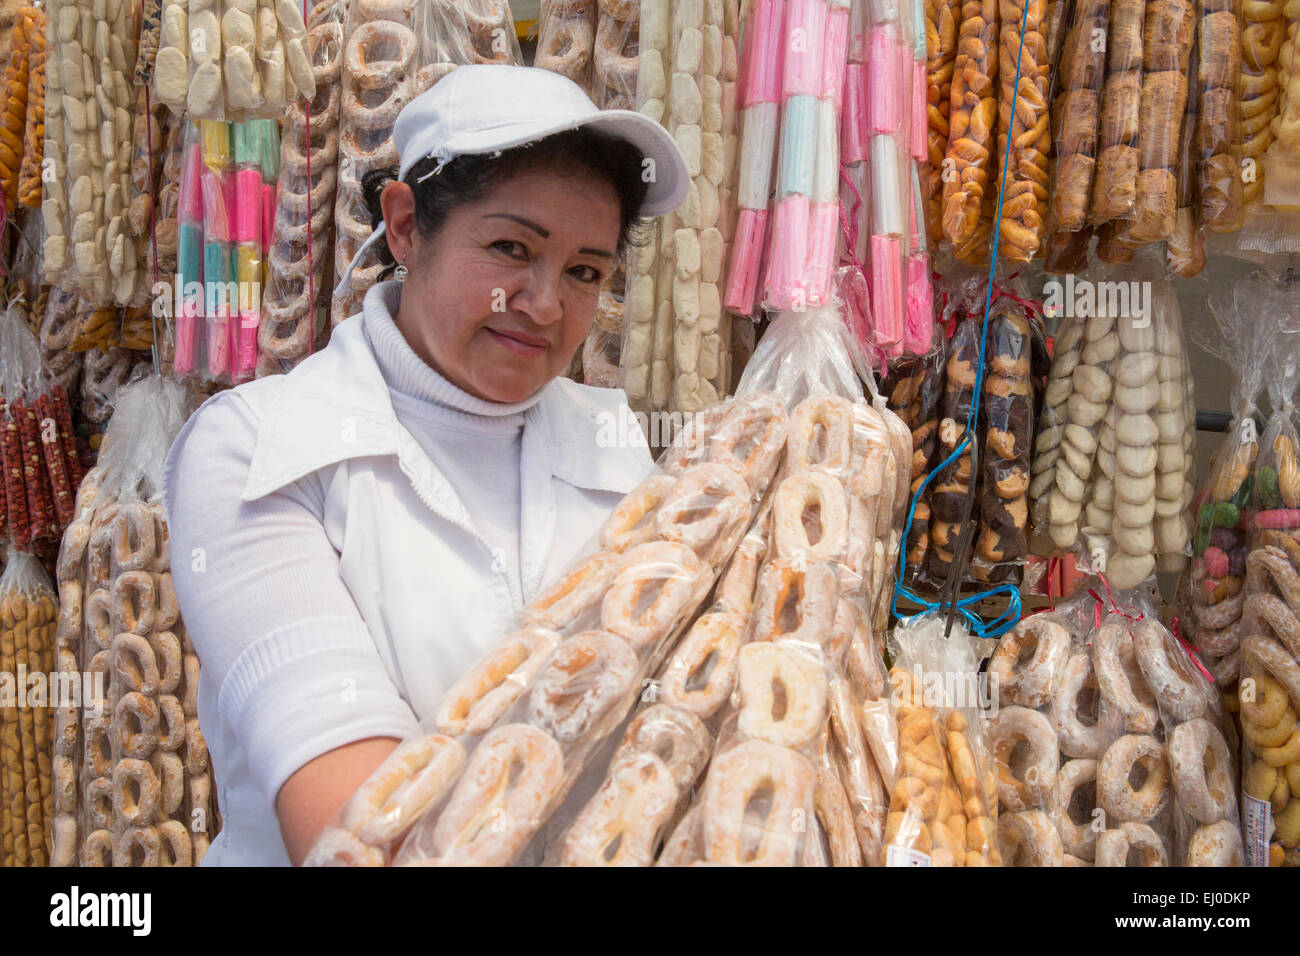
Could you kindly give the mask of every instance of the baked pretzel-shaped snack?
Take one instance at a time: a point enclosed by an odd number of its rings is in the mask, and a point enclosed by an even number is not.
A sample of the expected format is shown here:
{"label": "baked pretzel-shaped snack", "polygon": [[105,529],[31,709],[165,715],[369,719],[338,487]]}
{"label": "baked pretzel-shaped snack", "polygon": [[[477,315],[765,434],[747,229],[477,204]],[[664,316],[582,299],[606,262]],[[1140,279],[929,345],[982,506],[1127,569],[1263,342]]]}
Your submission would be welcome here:
{"label": "baked pretzel-shaped snack", "polygon": [[636,754],[649,753],[657,757],[668,770],[680,794],[684,794],[693,785],[708,762],[713,742],[712,736],[699,717],[675,705],[663,703],[646,708],[630,723],[613,757],[614,763]]}
{"label": "baked pretzel-shaped snack", "polygon": [[1098,143],[1099,151],[1090,204],[1089,221],[1095,226],[1129,216],[1135,204],[1139,161],[1138,148],[1140,129],[1145,0],[1111,0],[1107,45],[1107,71],[1102,93]]}
{"label": "baked pretzel-shaped snack", "polygon": [[928,140],[927,227],[931,244],[937,244],[942,240],[943,168],[949,142],[952,82],[954,78],[958,28],[961,6],[960,0],[924,0],[927,64],[927,94]]}
{"label": "baked pretzel-shaped snack", "polygon": [[949,139],[945,163],[942,216],[943,232],[953,247],[954,255],[963,261],[978,263],[987,253],[992,221],[994,197],[989,191],[991,177],[990,160],[995,144],[998,102],[998,0],[965,0],[962,5],[950,101]]}
{"label": "baked pretzel-shaped snack", "polygon": [[528,687],[559,641],[559,633],[539,626],[525,626],[484,657],[446,692],[436,711],[435,724],[442,733],[456,735],[466,732],[476,735],[486,732]]}
{"label": "baked pretzel-shaped snack", "polygon": [[537,51],[534,63],[537,67],[558,73],[585,87],[589,84],[595,42],[596,14],[594,3],[562,14],[554,4],[548,3],[537,42]]}
{"label": "baked pretzel-shaped snack", "polygon": [[659,681],[659,695],[662,700],[705,719],[717,712],[730,697],[735,684],[746,619],[733,611],[719,610],[704,614],[695,623],[671,655]]}
{"label": "baked pretzel-shaped snack", "polygon": [[[1212,1],[1199,0],[1198,65],[1197,80],[1201,88],[1197,126],[1196,146],[1200,204],[1199,219],[1204,226],[1216,232],[1232,231],[1240,227],[1243,196],[1242,170],[1235,152],[1239,144],[1238,113],[1245,110],[1237,84],[1242,65],[1242,44],[1236,4],[1221,5]],[[1259,123],[1245,120],[1253,129]]]}
{"label": "baked pretzel-shaped snack", "polygon": [[564,785],[563,756],[559,744],[539,728],[523,724],[508,724],[493,729],[473,752],[432,832],[432,847],[436,857],[450,864],[488,866],[507,865],[532,837]]}
{"label": "baked pretzel-shaped snack", "polygon": [[749,516],[750,488],[742,474],[724,464],[709,462],[696,465],[681,475],[665,496],[655,515],[656,536],[666,542],[676,542],[687,546],[704,561],[711,561],[728,553],[740,521]]}
{"label": "baked pretzel-shaped snack", "polygon": [[[737,730],[745,739],[762,740],[793,749],[808,747],[823,728],[826,717],[827,682],[824,662],[817,649],[782,640],[753,642],[744,646],[740,651],[737,680],[740,697],[740,705]],[[783,694],[783,706],[777,703],[778,687]]]}
{"label": "baked pretzel-shaped snack", "polygon": [[659,837],[675,811],[678,795],[671,773],[661,760],[652,753],[643,752],[614,761],[603,784],[575,820],[564,840],[562,863],[567,866],[651,866]]}
{"label": "baked pretzel-shaped snack", "polygon": [[558,646],[542,667],[534,680],[528,700],[527,712],[530,723],[546,731],[563,744],[571,744],[598,733],[611,717],[616,716],[617,706],[634,690],[637,671],[636,651],[618,635],[602,631],[589,631],[567,639]]}
{"label": "baked pretzel-shaped snack", "polygon": [[[637,651],[654,646],[669,634],[698,597],[703,565],[688,546],[670,541],[657,541],[628,549],[616,566],[616,573],[601,604],[601,627],[626,639]],[[658,525],[666,514],[662,506],[657,519]],[[723,469],[734,479],[740,481],[733,472]]]}
{"label": "baked pretzel-shaped snack", "polygon": [[457,741],[443,735],[426,735],[408,740],[395,749],[357,791],[344,809],[341,825],[368,845],[382,847],[399,838],[446,793],[465,761],[465,750]]}
{"label": "baked pretzel-shaped snack", "polygon": [[[706,860],[713,863],[764,866],[791,866],[801,858],[804,828],[793,825],[793,820],[808,820],[813,812],[816,769],[801,753],[763,740],[747,740],[715,757],[704,788],[701,828]],[[756,792],[771,792],[770,802],[760,820],[746,813]]]}

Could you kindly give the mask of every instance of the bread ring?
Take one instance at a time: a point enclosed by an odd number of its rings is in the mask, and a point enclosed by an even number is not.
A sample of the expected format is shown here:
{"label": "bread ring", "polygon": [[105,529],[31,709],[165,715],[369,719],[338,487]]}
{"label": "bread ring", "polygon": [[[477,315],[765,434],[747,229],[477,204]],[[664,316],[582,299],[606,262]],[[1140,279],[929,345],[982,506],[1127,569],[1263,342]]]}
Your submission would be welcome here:
{"label": "bread ring", "polygon": [[[997,764],[999,805],[1014,811],[1025,811],[1053,804],[1058,768],[1058,741],[1048,718],[1035,710],[1020,706],[1002,707],[989,724],[989,745]],[[1013,759],[1013,752],[1022,741],[1028,744],[1028,752],[1023,758]]]}
{"label": "bread ring", "polygon": [[147,639],[133,633],[121,633],[115,637],[111,649],[114,670],[118,681],[130,690],[151,696],[158,694],[160,679],[155,654]]}
{"label": "bread ring", "polygon": [[138,635],[144,635],[154,629],[156,616],[156,597],[154,577],[152,571],[136,570],[122,572],[113,581],[110,593],[111,622],[115,632],[131,632]]}
{"label": "bread ring", "polygon": [[601,17],[595,37],[595,53],[594,57],[596,78],[606,87],[619,94],[636,94],[640,58],[636,55],[624,55],[623,48],[628,35],[628,28],[625,23],[610,17]]}
{"label": "bread ring", "polygon": [[1147,619],[1137,623],[1133,628],[1134,645],[1137,661],[1148,686],[1154,694],[1162,712],[1170,716],[1175,721],[1189,721],[1204,714],[1207,707],[1207,695],[1203,684],[1184,653],[1158,622]]}
{"label": "bread ring", "polygon": [[701,461],[709,460],[711,438],[719,426],[729,415],[731,408],[725,404],[717,404],[692,414],[689,421],[675,437],[673,445],[668,449],[662,462],[665,472],[671,475],[680,475],[689,467]]}
{"label": "bread ring", "polygon": [[829,766],[820,766],[817,771],[814,790],[814,800],[817,817],[826,836],[831,865],[838,867],[854,867],[862,865],[862,855],[856,832],[853,815],[846,792],[837,775]]}
{"label": "bread ring", "polygon": [[189,867],[193,865],[193,850],[189,832],[184,823],[176,820],[165,820],[156,828],[160,839],[159,866]]}
{"label": "bread ring", "polygon": [[[838,577],[829,564],[810,564],[784,559],[772,559],[760,571],[756,594],[752,640],[763,641],[782,639],[820,647],[823,635],[831,630],[839,598]],[[793,598],[795,620],[790,622],[788,610]]]}
{"label": "bread ring", "polygon": [[1297,712],[1289,706],[1274,724],[1259,724],[1243,718],[1243,728],[1247,740],[1257,748],[1268,748],[1284,746],[1291,737],[1297,726]]}
{"label": "bread ring", "polygon": [[760,520],[760,528],[747,534],[735,551],[730,564],[718,584],[717,599],[723,609],[742,615],[747,619],[753,607],[759,569],[763,562],[767,548],[765,524]]}
{"label": "bread ring", "polygon": [[112,776],[112,805],[115,818],[128,826],[141,826],[149,824],[157,818],[160,804],[160,786],[152,767],[146,761],[126,756],[114,766]]}
{"label": "bread ring", "polygon": [[521,617],[525,624],[534,624],[544,628],[559,629],[577,626],[590,619],[587,614],[600,606],[618,570],[618,563],[611,560],[607,553],[599,552],[581,562],[557,582],[528,604]]}
{"label": "bread ring", "polygon": [[1038,810],[1000,813],[997,822],[997,842],[1003,866],[1059,867],[1064,865],[1064,852],[1060,836],[1046,814]]}
{"label": "bread ring", "polygon": [[160,751],[151,758],[151,763],[160,782],[160,810],[164,817],[175,814],[181,807],[185,798],[185,772],[183,762],[177,753],[164,751]]}
{"label": "bread ring", "polygon": [[703,560],[708,561],[730,550],[732,536],[740,522],[748,516],[751,492],[743,477],[724,465],[710,462],[696,465],[684,472],[667,492],[655,516],[655,532],[662,540],[684,543]]}
{"label": "bread ring", "polygon": [[1083,860],[1092,861],[1095,855],[1097,833],[1094,827],[1094,814],[1097,804],[1096,780],[1098,763],[1095,759],[1074,759],[1066,762],[1061,769],[1058,779],[1058,794],[1060,807],[1059,828],[1065,852],[1069,853]]}
{"label": "bread ring", "polygon": [[1170,735],[1167,750],[1176,796],[1182,806],[1201,824],[1214,823],[1224,819],[1236,820],[1235,769],[1227,744],[1219,730],[1209,720],[1198,718],[1176,726]]}
{"label": "bread ring", "polygon": [[454,736],[467,732],[476,736],[485,733],[529,686],[560,640],[558,632],[537,626],[525,626],[484,656],[445,693],[435,713],[435,725],[440,732]]}
{"label": "bread ring", "polygon": [[156,553],[155,523],[153,516],[143,504],[123,503],[111,525],[112,557],[116,572],[143,570],[151,570]]}
{"label": "bread ring", "polygon": [[737,401],[709,439],[709,459],[742,474],[754,494],[761,494],[771,477],[788,437],[789,423],[782,404],[767,393],[758,392]]}
{"label": "bread ring", "polygon": [[198,776],[203,774],[207,771],[209,763],[209,756],[199,720],[195,718],[191,718],[186,721],[186,738],[184,759],[187,773],[193,776]]}
{"label": "bread ring", "polygon": [[1240,830],[1235,820],[1227,819],[1199,827],[1193,835],[1188,846],[1186,866],[1194,867],[1219,867],[1244,866],[1244,852]]}
{"label": "bread ring", "polygon": [[552,9],[546,25],[539,38],[534,63],[536,67],[560,74],[578,83],[583,83],[591,61],[595,39],[595,31],[585,12],[573,17],[558,17]]}
{"label": "bread ring", "polygon": [[[1098,792],[1101,805],[1112,818],[1123,821],[1149,821],[1160,813],[1169,801],[1168,766],[1164,747],[1154,738],[1140,733],[1121,737],[1111,744],[1102,757],[1098,768]],[[1135,765],[1141,765],[1146,771],[1146,778],[1136,791],[1130,781],[1130,775]],[[1101,843],[1099,838],[1098,851],[1100,864]]]}
{"label": "bread ring", "polygon": [[[820,472],[796,472],[783,480],[777,487],[773,503],[773,526],[777,557],[789,559],[800,556],[809,561],[835,561],[843,555],[848,542],[848,500],[842,482],[832,475]],[[805,519],[814,509],[819,530],[814,544],[810,539]]]}
{"label": "bread ring", "polygon": [[84,762],[84,775],[86,779],[93,779],[111,774],[117,758],[111,721],[109,717],[86,718],[83,731],[85,743],[83,758]]}
{"label": "bread ring", "polygon": [[465,750],[458,742],[447,736],[434,734],[413,738],[400,744],[367,779],[349,801],[342,814],[342,826],[370,846],[382,846],[398,839],[446,793],[465,761]]}
{"label": "bread ring", "polygon": [[744,618],[726,609],[702,615],[673,652],[660,680],[659,694],[665,702],[682,708],[703,719],[710,717],[726,702],[735,686],[738,660],[746,623]]}
{"label": "bread ring", "polygon": [[1159,715],[1155,700],[1139,668],[1128,624],[1111,620],[1103,623],[1093,634],[1093,668],[1102,697],[1103,719],[1106,708],[1113,708],[1128,733],[1151,733],[1155,728]]}
{"label": "bread ring", "polygon": [[795,408],[790,419],[786,463],[787,473],[794,473],[814,467],[819,467],[836,474],[847,475],[852,464],[852,439],[854,431],[854,416],[852,403],[846,399],[832,396],[806,398]]}
{"label": "bread ring", "polygon": [[122,696],[114,709],[113,723],[116,730],[116,739],[121,753],[133,758],[147,758],[157,749],[160,717],[158,707],[154,700],[138,692],[131,692]]}
{"label": "bread ring", "polygon": [[1251,593],[1244,603],[1243,618],[1249,628],[1260,630],[1259,625],[1266,624],[1269,631],[1286,646],[1293,657],[1300,657],[1300,623],[1295,614],[1285,602],[1270,593]]}
{"label": "bread ring", "polygon": [[151,650],[159,674],[157,688],[157,693],[165,695],[174,694],[179,686],[183,676],[181,643],[172,631],[153,631],[146,639]]}
{"label": "bread ring", "polygon": [[96,647],[103,650],[110,649],[116,632],[112,620],[112,605],[109,591],[104,588],[97,588],[91,592],[86,600],[84,617],[87,627]]}
{"label": "bread ring", "polygon": [[613,757],[613,764],[640,754],[652,754],[667,768],[678,793],[684,794],[693,786],[710,757],[713,740],[708,730],[699,718],[687,711],[669,704],[657,704],[642,711],[629,725]]}
{"label": "bread ring", "polygon": [[1262,727],[1271,727],[1276,725],[1287,711],[1289,703],[1286,689],[1266,673],[1251,676],[1254,682],[1254,694],[1252,699],[1247,699],[1243,693],[1241,701],[1241,714],[1243,721]]}
{"label": "bread ring", "polygon": [[654,515],[669,491],[676,482],[676,477],[665,475],[652,475],[626,495],[612,513],[600,532],[600,546],[613,551],[623,551],[630,547],[654,540],[656,533]]}
{"label": "bread ring", "polygon": [[[1132,865],[1143,867],[1162,867],[1168,865],[1168,858],[1163,842],[1152,828],[1142,823],[1124,822],[1119,828],[1105,831],[1097,838],[1095,865],[1105,867],[1124,867]],[[1128,861],[1136,856],[1136,862],[1132,864]]]}
{"label": "bread ring", "polygon": [[115,841],[113,832],[105,827],[92,830],[87,836],[81,849],[80,862],[81,867],[109,867],[113,865],[113,856]]}
{"label": "bread ring", "polygon": [[[1040,707],[1051,698],[1057,680],[1069,658],[1071,636],[1062,626],[1040,614],[1023,619],[998,645],[989,664],[989,676],[997,680],[996,689],[1000,701],[1033,709]],[[1026,654],[1032,655],[1022,664]]]}
{"label": "bread ring", "polygon": [[536,832],[563,786],[563,757],[559,743],[537,728],[521,724],[507,724],[491,730],[473,752],[432,833],[434,852],[444,863],[485,866],[507,865]]}
{"label": "bread ring", "polygon": [[[601,627],[625,638],[638,650],[650,647],[668,635],[697,598],[702,570],[700,563],[691,549],[681,544],[660,541],[637,546],[624,552],[601,605]],[[670,503],[666,501],[660,508],[659,518],[674,514],[681,502],[677,498],[670,513],[665,511]],[[653,600],[646,604],[646,595],[653,595]]]}
{"label": "bread ring", "polygon": [[347,43],[344,56],[344,66],[348,77],[364,89],[375,89],[404,82],[414,60],[417,47],[416,37],[409,28],[389,20],[377,20],[363,23],[354,30]]}
{"label": "bread ring", "polygon": [[[737,865],[790,866],[799,861],[803,828],[792,825],[795,820],[808,820],[814,811],[815,770],[806,758],[795,751],[761,740],[748,740],[715,757],[707,779],[702,806],[702,837],[708,862]],[[770,793],[764,812],[755,815],[754,794]]]}
{"label": "bread ring", "polygon": [[387,862],[387,856],[382,849],[367,845],[349,831],[338,827],[329,827],[321,833],[303,862],[303,867],[383,867]]}
{"label": "bread ring", "polygon": [[527,719],[563,743],[572,743],[589,734],[599,735],[606,720],[622,716],[615,706],[634,692],[638,668],[636,653],[629,644],[615,634],[598,631],[590,631],[571,637],[560,643],[538,673],[529,698]]}
{"label": "bread ring", "polygon": [[679,795],[671,774],[662,761],[652,753],[643,752],[614,761],[604,782],[575,820],[564,840],[562,863],[567,866],[650,866],[662,831],[673,815]]}
{"label": "bread ring", "polygon": [[122,832],[114,841],[113,864],[114,868],[131,867],[155,867],[159,866],[161,845],[158,830],[151,826],[132,826]]}
{"label": "bread ring", "polygon": [[[740,650],[737,681],[740,697],[738,731],[745,739],[765,741],[794,749],[809,745],[822,729],[826,719],[827,685],[825,666],[820,654],[814,654],[808,648],[782,641],[749,643]],[[778,687],[783,693],[783,700],[778,704]]]}

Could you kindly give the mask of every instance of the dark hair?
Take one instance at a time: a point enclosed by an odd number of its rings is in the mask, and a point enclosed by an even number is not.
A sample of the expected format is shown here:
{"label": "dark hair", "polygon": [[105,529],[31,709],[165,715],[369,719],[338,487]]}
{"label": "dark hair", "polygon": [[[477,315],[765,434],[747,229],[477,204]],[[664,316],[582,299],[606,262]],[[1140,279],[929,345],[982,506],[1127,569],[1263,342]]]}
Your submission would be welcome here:
{"label": "dark hair", "polygon": [[[620,226],[617,251],[621,254],[628,244],[641,246],[644,242],[636,214],[645,199],[649,184],[642,178],[643,156],[630,142],[597,130],[580,128],[554,134],[537,142],[491,154],[460,155],[447,162],[437,174],[425,176],[437,168],[436,158],[421,159],[407,174],[406,181],[414,191],[416,223],[419,233],[426,239],[435,238],[455,208],[482,199],[497,184],[524,173],[547,168],[560,169],[603,179],[613,187],[620,205]],[[379,197],[387,183],[396,179],[396,168],[372,170],[362,178],[363,196],[375,228],[384,220]],[[388,276],[396,264],[385,241],[374,245],[379,260],[387,266],[380,278]]]}

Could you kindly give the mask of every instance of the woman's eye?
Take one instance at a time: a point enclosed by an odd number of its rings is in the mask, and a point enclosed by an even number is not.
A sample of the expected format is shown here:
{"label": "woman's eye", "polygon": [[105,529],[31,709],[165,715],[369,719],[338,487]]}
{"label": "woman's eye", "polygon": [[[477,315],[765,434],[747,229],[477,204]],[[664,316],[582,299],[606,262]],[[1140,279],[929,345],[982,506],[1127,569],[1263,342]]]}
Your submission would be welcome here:
{"label": "woman's eye", "polygon": [[599,270],[591,266],[584,265],[576,267],[572,271],[574,275],[584,282],[598,283],[603,280],[603,276]]}
{"label": "woman's eye", "polygon": [[515,258],[521,258],[525,255],[526,251],[521,243],[509,240],[500,240],[492,244],[493,248]]}

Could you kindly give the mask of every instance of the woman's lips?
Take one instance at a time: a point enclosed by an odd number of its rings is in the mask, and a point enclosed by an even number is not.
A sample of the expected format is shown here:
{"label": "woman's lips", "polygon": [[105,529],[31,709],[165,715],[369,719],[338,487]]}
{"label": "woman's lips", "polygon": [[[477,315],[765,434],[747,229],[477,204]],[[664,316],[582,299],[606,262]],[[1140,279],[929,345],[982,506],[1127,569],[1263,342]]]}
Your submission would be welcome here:
{"label": "woman's lips", "polygon": [[550,343],[546,340],[533,337],[514,331],[503,331],[487,328],[487,330],[499,344],[516,354],[527,357],[535,357],[546,351]]}

